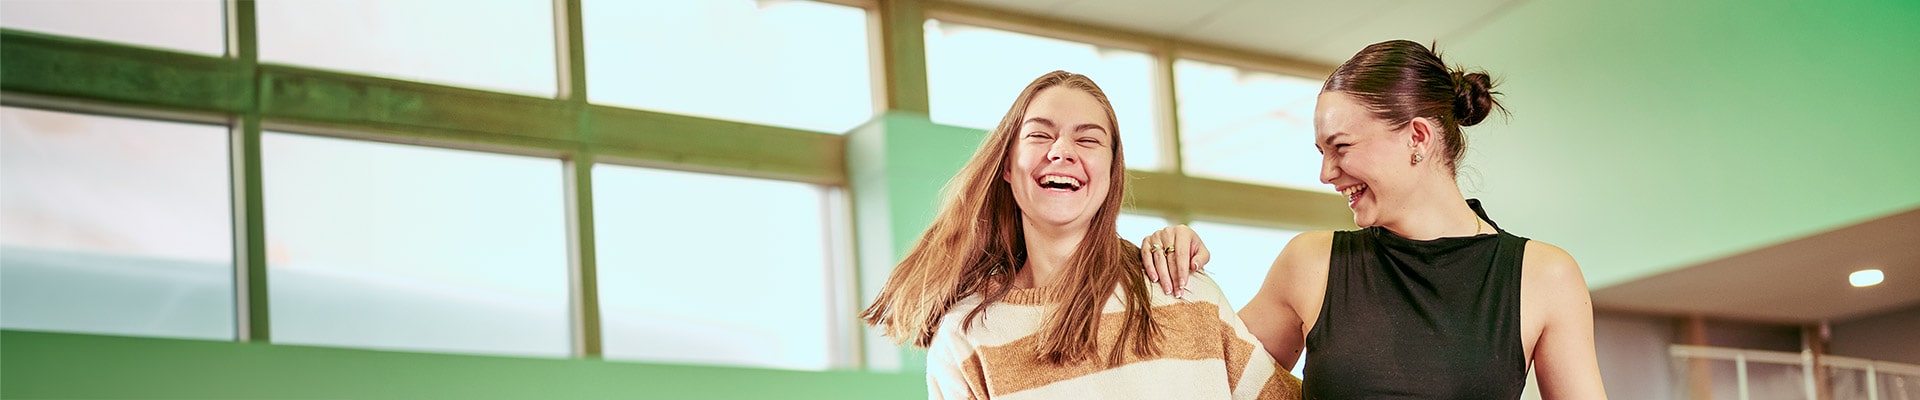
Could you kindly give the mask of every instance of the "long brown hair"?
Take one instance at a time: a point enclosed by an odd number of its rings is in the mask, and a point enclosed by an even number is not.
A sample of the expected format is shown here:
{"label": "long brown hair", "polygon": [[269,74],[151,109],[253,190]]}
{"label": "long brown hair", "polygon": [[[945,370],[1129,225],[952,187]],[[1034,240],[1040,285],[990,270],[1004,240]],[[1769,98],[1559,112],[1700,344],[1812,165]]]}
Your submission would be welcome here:
{"label": "long brown hair", "polygon": [[1324,83],[1322,92],[1342,92],[1354,96],[1377,118],[1388,122],[1392,129],[1401,129],[1417,117],[1427,118],[1441,124],[1442,147],[1440,154],[1449,167],[1456,171],[1466,149],[1466,138],[1461,127],[1476,125],[1483,121],[1493,110],[1506,110],[1494,96],[1501,93],[1492,90],[1496,84],[1486,72],[1447,67],[1437,52],[1416,42],[1405,40],[1392,40],[1369,45],[1338,67]]}
{"label": "long brown hair", "polygon": [[1094,358],[1102,310],[1117,286],[1123,286],[1127,317],[1107,361],[1117,364],[1123,358],[1122,350],[1130,346],[1135,356],[1152,356],[1159,351],[1151,342],[1159,331],[1149,312],[1150,305],[1138,248],[1117,235],[1116,225],[1126,184],[1121,139],[1113,109],[1103,91],[1086,76],[1056,70],[1032,81],[1018,96],[1007,113],[956,177],[949,181],[944,191],[946,198],[933,222],[893,272],[871,306],[860,316],[866,324],[883,327],[885,334],[896,342],[927,348],[933,339],[943,317],[963,298],[980,295],[982,303],[966,316],[963,332],[969,329],[987,307],[1006,296],[1013,286],[1014,271],[1024,265],[1026,254],[1020,211],[1006,179],[1008,157],[1031,99],[1042,90],[1058,86],[1080,90],[1092,95],[1105,109],[1112,146],[1111,187],[1084,236],[1065,266],[1062,301],[1051,304],[1046,320],[1048,328],[1041,332],[1038,357],[1057,366]]}

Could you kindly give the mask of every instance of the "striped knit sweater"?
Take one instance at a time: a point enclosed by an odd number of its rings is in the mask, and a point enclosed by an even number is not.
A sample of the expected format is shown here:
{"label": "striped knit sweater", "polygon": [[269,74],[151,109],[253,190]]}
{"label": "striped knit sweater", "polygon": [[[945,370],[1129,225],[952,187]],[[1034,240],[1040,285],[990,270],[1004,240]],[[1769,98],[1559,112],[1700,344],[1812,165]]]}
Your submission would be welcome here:
{"label": "striped knit sweater", "polygon": [[1163,328],[1156,340],[1160,355],[1142,359],[1129,353],[1119,366],[1110,368],[1104,357],[1114,345],[1126,314],[1119,289],[1105,304],[1099,330],[1098,360],[1063,366],[1048,365],[1036,355],[1048,303],[1061,295],[1055,288],[1017,289],[988,308],[964,335],[960,327],[969,313],[981,303],[978,295],[960,301],[944,318],[927,352],[929,397],[936,399],[1236,399],[1300,399],[1300,381],[1279,367],[1238,318],[1213,280],[1203,275],[1193,275],[1186,301],[1159,293],[1157,284],[1149,287],[1153,319]]}

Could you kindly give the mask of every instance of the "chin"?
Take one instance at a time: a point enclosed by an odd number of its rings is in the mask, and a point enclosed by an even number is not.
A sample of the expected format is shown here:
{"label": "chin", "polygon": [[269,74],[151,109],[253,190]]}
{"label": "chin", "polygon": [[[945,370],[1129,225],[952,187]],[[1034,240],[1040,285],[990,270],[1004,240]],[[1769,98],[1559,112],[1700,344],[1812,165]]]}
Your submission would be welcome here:
{"label": "chin", "polygon": [[1038,213],[1040,214],[1029,215],[1030,220],[1040,225],[1053,226],[1069,226],[1079,221],[1079,215],[1050,215],[1047,213]]}
{"label": "chin", "polygon": [[1365,228],[1377,225],[1377,217],[1369,213],[1355,212],[1353,220],[1355,225],[1361,228]]}

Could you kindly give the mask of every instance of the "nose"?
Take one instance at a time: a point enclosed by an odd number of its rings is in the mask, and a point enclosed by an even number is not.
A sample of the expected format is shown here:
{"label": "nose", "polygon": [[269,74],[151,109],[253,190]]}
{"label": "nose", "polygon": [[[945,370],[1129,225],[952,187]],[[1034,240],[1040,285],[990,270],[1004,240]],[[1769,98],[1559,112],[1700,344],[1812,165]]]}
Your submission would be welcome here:
{"label": "nose", "polygon": [[1320,169],[1319,177],[1321,182],[1328,184],[1332,184],[1334,179],[1338,178],[1340,174],[1336,161],[1332,159],[1332,155],[1323,155],[1322,165]]}
{"label": "nose", "polygon": [[1078,162],[1078,157],[1077,150],[1071,141],[1061,140],[1056,140],[1050,147],[1047,156],[1049,161],[1056,162]]}

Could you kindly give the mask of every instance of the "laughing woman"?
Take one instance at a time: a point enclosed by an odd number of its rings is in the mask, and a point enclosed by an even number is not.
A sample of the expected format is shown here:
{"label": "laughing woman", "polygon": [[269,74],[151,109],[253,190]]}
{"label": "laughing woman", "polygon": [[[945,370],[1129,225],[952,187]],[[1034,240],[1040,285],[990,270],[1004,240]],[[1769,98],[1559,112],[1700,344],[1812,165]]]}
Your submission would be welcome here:
{"label": "laughing woman", "polygon": [[947,197],[935,220],[892,274],[862,319],[898,341],[926,348],[930,398],[1283,399],[1298,398],[1299,382],[1278,366],[1236,316],[1212,281],[1196,275],[1185,301],[1148,288],[1138,249],[1117,235],[1116,223],[1125,184],[1121,145],[1114,114],[1103,92],[1086,76],[1056,71],[1030,83],[946,191]]}
{"label": "laughing woman", "polygon": [[[1463,128],[1480,122],[1499,106],[1488,74],[1451,69],[1428,46],[1397,39],[1368,46],[1336,69],[1323,85],[1314,116],[1315,145],[1323,154],[1320,179],[1346,196],[1358,231],[1302,233],[1281,249],[1260,289],[1240,313],[1274,357],[1289,367],[1306,351],[1305,394],[1311,398],[1518,399],[1532,367],[1545,399],[1606,399],[1596,360],[1590,298],[1577,263],[1564,249],[1500,229],[1476,200],[1465,199],[1456,182],[1457,169],[1467,147]],[[1204,263],[1205,247],[1188,227],[1176,225],[1142,240],[1147,246],[1172,245],[1182,253],[1143,261],[1163,292],[1176,292],[1188,272]]]}

